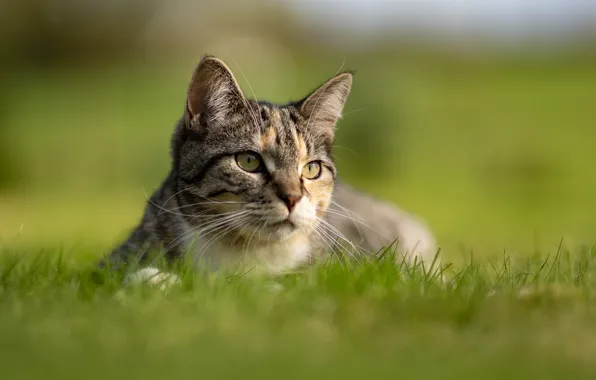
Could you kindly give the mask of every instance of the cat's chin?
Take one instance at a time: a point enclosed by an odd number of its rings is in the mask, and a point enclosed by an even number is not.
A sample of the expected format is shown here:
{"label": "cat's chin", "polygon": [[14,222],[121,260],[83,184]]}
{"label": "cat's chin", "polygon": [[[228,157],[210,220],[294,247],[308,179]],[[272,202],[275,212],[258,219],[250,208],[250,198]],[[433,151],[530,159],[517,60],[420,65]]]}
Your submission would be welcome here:
{"label": "cat's chin", "polygon": [[277,241],[282,241],[290,238],[301,230],[292,222],[286,221],[281,222],[265,226],[259,231],[258,236],[260,242],[267,243],[273,243]]}
{"label": "cat's chin", "polygon": [[272,244],[278,242],[283,242],[296,236],[304,234],[306,230],[302,225],[288,219],[254,227],[244,227],[242,233],[243,240],[247,241],[251,240],[252,243],[263,244]]}
{"label": "cat's chin", "polygon": [[266,231],[269,234],[271,234],[271,237],[266,240],[272,242],[277,241],[281,241],[286,240],[290,238],[301,231],[299,228],[292,224],[285,223],[276,226],[267,228],[268,232]]}

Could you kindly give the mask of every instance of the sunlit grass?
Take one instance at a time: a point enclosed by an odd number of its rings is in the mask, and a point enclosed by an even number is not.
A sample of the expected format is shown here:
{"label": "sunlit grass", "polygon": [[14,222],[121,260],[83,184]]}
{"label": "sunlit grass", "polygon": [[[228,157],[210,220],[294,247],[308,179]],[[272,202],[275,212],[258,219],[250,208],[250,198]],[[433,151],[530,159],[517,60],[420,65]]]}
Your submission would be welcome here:
{"label": "sunlit grass", "polygon": [[165,292],[148,285],[121,287],[119,276],[106,276],[101,284],[94,280],[90,266],[74,259],[77,253],[52,250],[35,253],[4,249],[0,261],[0,335],[2,339],[1,369],[6,378],[79,378],[83,372],[86,378],[282,378],[418,378],[488,379],[569,378],[592,378],[596,373],[593,358],[596,353],[596,327],[593,316],[594,291],[596,283],[596,253],[588,249],[571,253],[561,250],[521,260],[506,256],[490,261],[472,261],[445,269],[446,281],[442,281],[430,272],[404,264],[396,266],[389,256],[361,264],[328,262],[301,273],[278,278],[214,275],[173,268],[182,278],[182,284]]}
{"label": "sunlit grass", "polygon": [[[60,378],[115,379],[214,378],[331,379],[336,378],[505,379],[595,378],[596,328],[594,321],[596,254],[589,244],[596,221],[595,205],[593,104],[596,100],[594,66],[575,61],[556,63],[464,63],[367,55],[347,64],[358,69],[354,89],[338,134],[338,162],[342,178],[420,215],[430,223],[447,258],[455,263],[445,270],[446,282],[406,266],[396,268],[388,259],[361,265],[335,262],[295,275],[273,279],[239,276],[231,278],[178,270],[183,285],[164,292],[147,286],[123,288],[117,275],[98,285],[89,272],[94,261],[120,241],[141,217],[146,197],[168,173],[169,136],[181,109],[191,64],[164,66],[116,64],[112,67],[15,71],[2,123],[7,153],[19,180],[0,192],[0,377],[9,379]],[[255,67],[242,67],[258,97],[282,101],[300,95],[335,71],[344,58],[306,55],[296,58],[295,71],[274,73]]]}

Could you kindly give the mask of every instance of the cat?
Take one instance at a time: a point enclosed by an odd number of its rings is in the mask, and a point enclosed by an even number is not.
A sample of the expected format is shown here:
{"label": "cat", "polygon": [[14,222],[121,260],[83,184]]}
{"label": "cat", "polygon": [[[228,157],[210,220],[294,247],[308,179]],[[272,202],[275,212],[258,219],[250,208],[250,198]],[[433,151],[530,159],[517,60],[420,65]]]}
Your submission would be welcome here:
{"label": "cat", "polygon": [[[142,220],[126,241],[101,261],[100,267],[119,268],[134,261],[146,266],[151,264],[152,253],[157,253],[170,262],[191,256],[196,265],[205,265],[210,269],[255,267],[272,276],[293,271],[329,255],[347,253],[357,260],[364,255],[373,255],[394,242],[398,260],[429,262],[435,259],[436,250],[434,237],[424,222],[400,209],[359,192],[338,180],[332,152],[336,124],[340,118],[352,86],[353,73],[341,71],[302,100],[282,105],[249,99],[244,95],[231,71],[223,61],[213,56],[204,56],[196,68],[189,84],[184,112],[175,129],[171,144],[172,167],[167,178],[149,199]],[[142,273],[156,274],[158,270],[150,267]]]}

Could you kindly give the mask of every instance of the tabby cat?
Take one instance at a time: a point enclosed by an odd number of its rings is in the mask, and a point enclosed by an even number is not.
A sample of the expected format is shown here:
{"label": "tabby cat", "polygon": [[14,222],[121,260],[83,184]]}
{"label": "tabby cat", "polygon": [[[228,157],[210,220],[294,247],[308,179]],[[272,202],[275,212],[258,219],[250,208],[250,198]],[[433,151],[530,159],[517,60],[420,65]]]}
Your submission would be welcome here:
{"label": "tabby cat", "polygon": [[366,196],[337,181],[337,174],[332,152],[336,123],[340,118],[352,85],[352,73],[344,72],[336,75],[302,100],[282,105],[248,99],[243,93],[229,68],[218,58],[207,56],[199,62],[190,82],[183,116],[177,124],[171,144],[172,162],[171,171],[161,186],[150,198],[142,220],[127,240],[102,261],[101,266],[119,267],[134,261],[150,266],[154,252],[170,261],[190,256],[197,265],[207,265],[209,269],[247,267],[258,268],[270,274],[279,274],[291,271],[328,255],[349,253],[357,261],[364,255],[372,255],[395,242],[398,259],[431,261],[436,253],[433,236],[424,224],[413,216],[390,205]]}

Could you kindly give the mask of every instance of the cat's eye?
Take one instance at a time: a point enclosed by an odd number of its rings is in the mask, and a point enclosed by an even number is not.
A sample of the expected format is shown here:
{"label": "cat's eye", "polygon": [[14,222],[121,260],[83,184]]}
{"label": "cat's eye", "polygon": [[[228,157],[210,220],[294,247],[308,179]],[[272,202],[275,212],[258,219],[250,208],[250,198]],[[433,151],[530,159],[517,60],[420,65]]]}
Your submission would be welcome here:
{"label": "cat's eye", "polygon": [[321,165],[319,161],[311,161],[302,168],[302,177],[303,177],[310,180],[316,179],[320,176],[321,172]]}
{"label": "cat's eye", "polygon": [[257,153],[251,152],[243,152],[235,155],[235,159],[238,166],[242,169],[248,172],[256,172],[260,170],[262,166],[262,162],[261,158]]}

